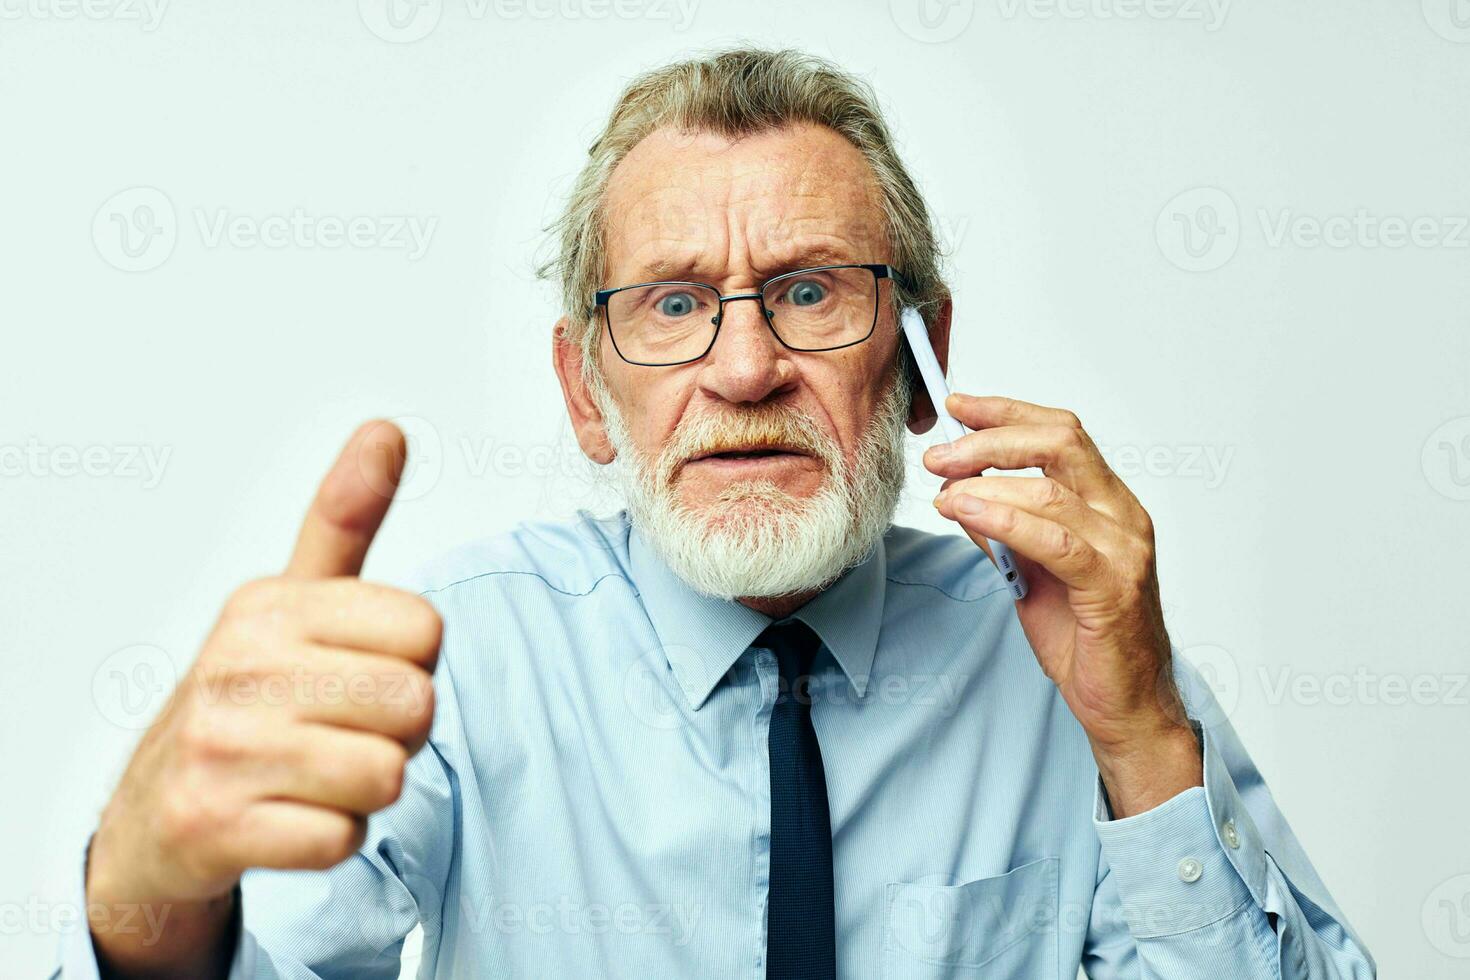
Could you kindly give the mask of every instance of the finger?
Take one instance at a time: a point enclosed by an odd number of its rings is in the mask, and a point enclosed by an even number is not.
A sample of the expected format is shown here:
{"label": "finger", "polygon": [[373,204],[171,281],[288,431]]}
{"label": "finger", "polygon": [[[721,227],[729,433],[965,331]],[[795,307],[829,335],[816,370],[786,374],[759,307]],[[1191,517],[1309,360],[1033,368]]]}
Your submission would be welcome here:
{"label": "finger", "polygon": [[409,754],[405,746],[382,735],[317,724],[284,725],[258,736],[257,751],[241,764],[253,769],[250,784],[260,799],[287,799],[364,815],[378,811],[394,802],[401,792],[404,770]]}
{"label": "finger", "polygon": [[421,748],[429,736],[436,699],[430,673],[396,658],[320,646],[304,661],[310,672],[303,672],[292,692],[292,700],[299,720],[382,735],[401,743],[412,753]]}
{"label": "finger", "polygon": [[958,494],[952,497],[947,516],[959,523],[972,539],[990,538],[1008,545],[1015,552],[1040,565],[1070,588],[1089,591],[1100,586],[1099,577],[1107,565],[1102,555],[1081,536],[1057,523],[1005,504],[984,501],[968,494]]}
{"label": "finger", "polygon": [[1126,505],[1121,482],[1108,467],[1097,448],[1083,430],[1059,425],[1016,425],[972,432],[953,443],[931,446],[924,456],[925,466],[940,477],[967,478],[991,467],[1010,470],[1038,467],[1047,475],[1070,488],[1090,504],[1103,505],[1109,514]]}
{"label": "finger", "polygon": [[290,800],[261,800],[249,806],[239,820],[239,833],[222,835],[221,845],[226,861],[238,868],[258,867],[263,868],[325,870],[352,856],[364,842],[366,831],[366,817]]}
{"label": "finger", "polygon": [[1074,530],[1095,547],[1105,552],[1121,543],[1125,533],[1111,518],[1090,506],[1068,487],[1048,477],[982,476],[947,481],[935,501],[935,506],[944,512],[954,494],[967,494],[991,502],[1009,505]]}
{"label": "finger", "polygon": [[391,422],[376,419],[359,427],[324,478],[302,524],[286,574],[293,577],[316,578],[359,575],[366,553],[393,499],[406,457],[406,445],[403,433]]}
{"label": "finger", "polygon": [[1048,407],[1002,396],[979,396],[956,392],[949,395],[945,402],[946,409],[957,419],[970,428],[975,430],[1012,425],[1058,425],[1081,429],[1081,422],[1074,413],[1065,409]]}
{"label": "finger", "polygon": [[442,636],[442,619],[432,604],[421,596],[392,587],[351,578],[336,578],[305,583],[301,588],[282,589],[278,601],[306,639],[326,645],[350,648],[407,659],[429,670],[434,668]]}

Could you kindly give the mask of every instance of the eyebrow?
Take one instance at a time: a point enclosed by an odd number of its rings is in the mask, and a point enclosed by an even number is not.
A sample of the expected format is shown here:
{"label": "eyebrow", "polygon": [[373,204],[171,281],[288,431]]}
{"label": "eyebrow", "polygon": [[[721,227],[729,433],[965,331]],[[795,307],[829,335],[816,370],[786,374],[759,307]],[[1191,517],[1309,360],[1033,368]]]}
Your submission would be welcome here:
{"label": "eyebrow", "polygon": [[[856,262],[845,250],[824,244],[817,244],[798,250],[787,259],[766,267],[757,265],[756,270],[765,280],[787,272],[825,265],[849,264]],[[635,271],[634,283],[662,281],[702,281],[698,272],[700,264],[697,260],[662,257],[645,264]]]}

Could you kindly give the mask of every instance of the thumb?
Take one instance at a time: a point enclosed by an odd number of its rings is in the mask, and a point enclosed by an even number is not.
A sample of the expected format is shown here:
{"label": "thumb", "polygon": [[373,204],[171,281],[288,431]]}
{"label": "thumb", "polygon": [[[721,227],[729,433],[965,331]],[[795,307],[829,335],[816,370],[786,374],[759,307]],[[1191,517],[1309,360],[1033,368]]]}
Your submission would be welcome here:
{"label": "thumb", "polygon": [[359,426],[323,480],[303,522],[285,575],[293,577],[316,578],[358,575],[371,544],[396,492],[407,454],[406,442],[402,431],[390,421],[374,420]]}

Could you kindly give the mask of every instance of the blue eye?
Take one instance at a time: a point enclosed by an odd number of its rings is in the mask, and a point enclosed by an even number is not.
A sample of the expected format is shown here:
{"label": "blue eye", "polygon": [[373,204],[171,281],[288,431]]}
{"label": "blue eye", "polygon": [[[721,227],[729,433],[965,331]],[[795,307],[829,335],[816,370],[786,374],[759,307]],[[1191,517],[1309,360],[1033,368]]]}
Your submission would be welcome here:
{"label": "blue eye", "polygon": [[826,298],[827,290],[822,284],[811,280],[804,280],[793,284],[787,292],[787,299],[795,306],[810,306],[819,303]]}
{"label": "blue eye", "polygon": [[675,318],[686,316],[692,312],[697,304],[695,299],[689,292],[676,292],[661,298],[656,305],[662,315]]}

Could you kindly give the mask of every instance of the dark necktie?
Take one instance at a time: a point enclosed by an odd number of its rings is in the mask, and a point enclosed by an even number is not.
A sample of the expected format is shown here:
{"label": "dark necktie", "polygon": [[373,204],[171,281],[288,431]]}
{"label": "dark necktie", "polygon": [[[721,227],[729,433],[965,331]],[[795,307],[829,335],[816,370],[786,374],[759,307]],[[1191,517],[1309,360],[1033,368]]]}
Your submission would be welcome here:
{"label": "dark necktie", "polygon": [[768,626],[755,643],[776,653],[782,681],[771,719],[768,742],[771,789],[770,866],[768,907],[767,980],[830,980],[835,977],[835,933],[832,840],[825,776],[819,744],[813,727],[807,679],[821,641],[807,624],[794,620]]}

